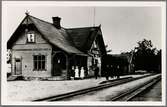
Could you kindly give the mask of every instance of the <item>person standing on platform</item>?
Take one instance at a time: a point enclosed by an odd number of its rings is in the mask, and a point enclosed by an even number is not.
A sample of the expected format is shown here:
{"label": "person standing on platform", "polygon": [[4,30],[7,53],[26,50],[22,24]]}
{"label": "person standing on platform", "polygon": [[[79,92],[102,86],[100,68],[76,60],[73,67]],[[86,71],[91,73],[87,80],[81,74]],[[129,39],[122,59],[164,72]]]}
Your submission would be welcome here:
{"label": "person standing on platform", "polygon": [[71,78],[74,79],[75,75],[75,68],[76,67],[72,66],[71,71]]}
{"label": "person standing on platform", "polygon": [[107,65],[106,68],[105,77],[106,75],[106,80],[109,80],[109,65]]}
{"label": "person standing on platform", "polygon": [[110,71],[109,76],[110,74],[111,79],[114,78],[113,67],[113,65],[111,65],[109,71]]}
{"label": "person standing on platform", "polygon": [[84,79],[85,76],[85,72],[84,67],[81,67],[80,76],[81,79]]}
{"label": "person standing on platform", "polygon": [[116,69],[117,74],[116,72],[117,76],[116,74],[118,80],[119,77],[120,79],[120,67],[121,66],[117,65],[117,71]]}
{"label": "person standing on platform", "polygon": [[99,76],[99,68],[96,63],[94,71],[95,73],[95,78],[96,80]]}
{"label": "person standing on platform", "polygon": [[113,78],[116,78],[117,76],[117,65],[114,65],[113,68]]}
{"label": "person standing on platform", "polygon": [[78,66],[76,66],[75,71],[75,79],[78,79],[79,77],[79,71]]}

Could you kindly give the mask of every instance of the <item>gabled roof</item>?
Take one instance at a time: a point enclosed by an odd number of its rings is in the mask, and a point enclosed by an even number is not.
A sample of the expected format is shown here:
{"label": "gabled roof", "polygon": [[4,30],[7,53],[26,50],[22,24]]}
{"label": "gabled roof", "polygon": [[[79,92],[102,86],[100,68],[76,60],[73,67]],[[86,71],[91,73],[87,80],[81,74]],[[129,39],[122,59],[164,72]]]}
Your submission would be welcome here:
{"label": "gabled roof", "polygon": [[48,40],[49,42],[57,47],[58,47],[68,53],[75,53],[82,54],[84,53],[80,51],[76,48],[75,47],[72,43],[71,39],[69,37],[66,32],[63,28],[59,29],[57,29],[57,28],[53,26],[53,24],[46,22],[32,16],[28,17],[30,18],[37,28],[42,34],[44,38]]}
{"label": "gabled roof", "polygon": [[93,42],[95,39],[97,35],[98,30],[99,32],[99,27],[85,27],[83,28],[76,28],[66,29],[68,33],[72,39],[74,44],[79,50],[87,52],[91,47]]}
{"label": "gabled roof", "polygon": [[76,28],[64,29],[66,28],[57,29],[53,24],[42,20],[32,16],[28,15],[27,15],[19,26],[9,40],[7,44],[8,48],[10,49],[15,41],[12,39],[16,39],[15,40],[18,38],[17,34],[19,34],[20,30],[18,29],[25,29],[20,25],[24,22],[26,21],[23,21],[27,19],[29,20],[34,24],[36,28],[41,34],[44,39],[54,46],[55,46],[63,50],[68,53],[80,54],[81,55],[86,55],[88,50],[92,47],[91,46],[97,35],[98,31],[102,31],[100,29],[100,27],[92,27]]}

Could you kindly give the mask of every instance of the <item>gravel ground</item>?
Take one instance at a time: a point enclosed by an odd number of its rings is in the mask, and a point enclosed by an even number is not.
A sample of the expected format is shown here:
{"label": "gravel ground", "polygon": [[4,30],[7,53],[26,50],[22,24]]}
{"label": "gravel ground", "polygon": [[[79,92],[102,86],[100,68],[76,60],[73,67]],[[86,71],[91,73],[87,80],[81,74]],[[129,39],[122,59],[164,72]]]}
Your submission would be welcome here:
{"label": "gravel ground", "polygon": [[[8,93],[7,101],[11,102],[12,101],[31,101],[33,100],[42,98],[51,96],[65,93],[82,89],[87,88],[94,86],[97,86],[100,82],[105,81],[105,78],[101,78],[97,79],[91,78],[92,79],[78,80],[60,81],[11,81],[7,83],[7,95]],[[142,75],[140,75],[132,75],[134,77],[138,77]],[[127,75],[130,76],[132,76],[131,75]],[[128,76],[123,76],[126,77]]]}

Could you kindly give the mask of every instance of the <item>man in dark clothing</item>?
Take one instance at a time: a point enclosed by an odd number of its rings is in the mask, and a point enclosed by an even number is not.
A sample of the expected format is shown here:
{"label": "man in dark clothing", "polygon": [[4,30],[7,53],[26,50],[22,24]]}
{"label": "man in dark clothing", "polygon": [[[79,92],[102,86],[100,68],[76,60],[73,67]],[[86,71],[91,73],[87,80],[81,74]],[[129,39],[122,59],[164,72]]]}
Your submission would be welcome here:
{"label": "man in dark clothing", "polygon": [[117,74],[116,72],[117,76],[116,74],[118,80],[119,77],[120,79],[120,67],[121,66],[117,65],[117,71],[116,69]]}
{"label": "man in dark clothing", "polygon": [[96,80],[99,76],[99,68],[96,64],[94,70],[95,74],[95,78]]}
{"label": "man in dark clothing", "polygon": [[106,80],[109,80],[109,65],[107,65],[106,68],[105,77],[106,75]]}
{"label": "man in dark clothing", "polygon": [[111,80],[114,76],[113,69],[113,65],[110,65],[109,70],[109,75],[111,78]]}

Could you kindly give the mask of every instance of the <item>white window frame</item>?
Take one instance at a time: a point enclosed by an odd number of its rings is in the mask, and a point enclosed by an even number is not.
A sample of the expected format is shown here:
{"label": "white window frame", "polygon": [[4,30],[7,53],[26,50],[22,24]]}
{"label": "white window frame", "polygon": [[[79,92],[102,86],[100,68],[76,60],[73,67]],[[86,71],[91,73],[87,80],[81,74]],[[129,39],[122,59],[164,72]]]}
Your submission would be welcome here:
{"label": "white window frame", "polygon": [[27,43],[35,43],[35,33],[33,32],[29,32],[25,35],[27,36]]}

